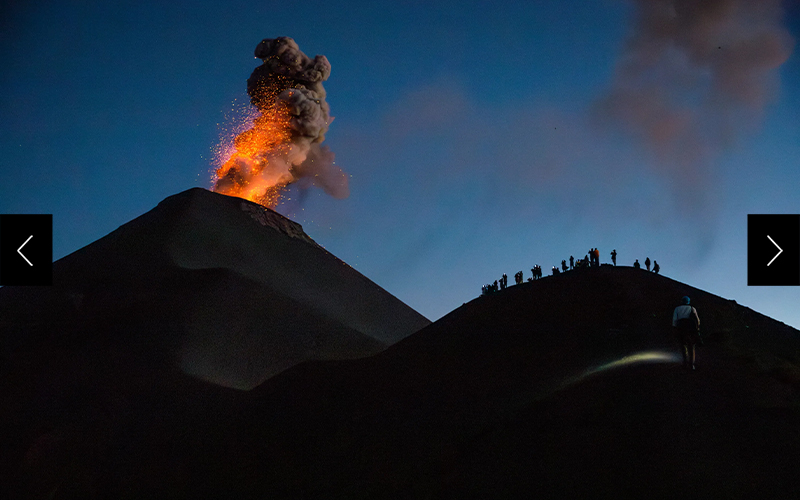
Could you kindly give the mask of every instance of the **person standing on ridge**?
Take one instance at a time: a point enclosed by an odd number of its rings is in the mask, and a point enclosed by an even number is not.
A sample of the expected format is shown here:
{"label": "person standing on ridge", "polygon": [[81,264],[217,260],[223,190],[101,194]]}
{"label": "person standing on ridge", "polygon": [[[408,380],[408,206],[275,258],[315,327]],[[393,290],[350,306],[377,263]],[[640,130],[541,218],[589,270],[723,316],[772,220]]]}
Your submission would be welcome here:
{"label": "person standing on ridge", "polygon": [[570,256],[569,260],[570,264],[569,269],[570,267],[570,270],[574,269],[574,257],[572,256]]}
{"label": "person standing on ridge", "polygon": [[650,271],[650,266],[651,262],[648,256],[645,261],[645,265],[648,272]]}
{"label": "person standing on ridge", "polygon": [[658,265],[657,261],[653,261],[653,272],[657,274],[658,274],[660,270],[660,266]]}
{"label": "person standing on ridge", "polygon": [[698,342],[702,344],[702,340],[699,334],[699,327],[700,321],[696,309],[690,305],[690,297],[684,296],[679,306],[674,309],[672,325],[676,330],[678,338],[682,345],[683,353],[684,367],[691,370],[695,370],[696,345]]}
{"label": "person standing on ridge", "polygon": [[562,260],[561,267],[563,272],[566,272],[568,269],[566,262],[566,260]]}
{"label": "person standing on ridge", "polygon": [[594,251],[594,253],[595,265],[599,267],[600,265],[600,260],[599,262],[600,256],[600,254],[599,249],[595,248]]}
{"label": "person standing on ridge", "polygon": [[634,268],[639,269],[640,269],[640,265],[638,261],[638,259],[636,259],[633,265]]}
{"label": "person standing on ridge", "polygon": [[612,261],[614,266],[616,266],[616,259],[617,253],[615,249],[613,251],[612,249],[611,255]]}

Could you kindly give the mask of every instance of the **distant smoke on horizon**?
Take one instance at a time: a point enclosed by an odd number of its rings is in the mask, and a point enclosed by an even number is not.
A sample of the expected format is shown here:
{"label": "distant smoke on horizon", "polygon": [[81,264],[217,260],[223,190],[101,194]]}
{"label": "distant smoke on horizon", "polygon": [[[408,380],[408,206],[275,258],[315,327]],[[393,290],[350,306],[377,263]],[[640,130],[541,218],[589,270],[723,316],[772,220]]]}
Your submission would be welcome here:
{"label": "distant smoke on horizon", "polygon": [[246,198],[270,207],[278,205],[284,188],[295,183],[302,189],[317,186],[335,198],[346,198],[349,194],[347,175],[335,163],[335,154],[322,144],[332,119],[322,83],[329,78],[331,67],[326,57],[318,54],[313,60],[304,54],[294,40],[288,37],[261,40],[255,50],[255,56],[264,62],[253,71],[247,82],[247,89],[251,103],[258,111],[250,127],[230,139],[230,143],[222,145],[219,161],[220,166],[216,169],[214,191]]}
{"label": "distant smoke on horizon", "polygon": [[634,0],[636,17],[633,30],[618,60],[614,79],[608,91],[596,102],[592,113],[595,122],[603,126],[611,124],[634,139],[655,157],[655,170],[669,181],[677,201],[693,215],[704,210],[709,201],[706,191],[713,185],[714,161],[760,118],[767,104],[775,99],[779,83],[777,69],[790,57],[794,41],[782,23],[781,0],[715,0],[699,2],[694,0]]}

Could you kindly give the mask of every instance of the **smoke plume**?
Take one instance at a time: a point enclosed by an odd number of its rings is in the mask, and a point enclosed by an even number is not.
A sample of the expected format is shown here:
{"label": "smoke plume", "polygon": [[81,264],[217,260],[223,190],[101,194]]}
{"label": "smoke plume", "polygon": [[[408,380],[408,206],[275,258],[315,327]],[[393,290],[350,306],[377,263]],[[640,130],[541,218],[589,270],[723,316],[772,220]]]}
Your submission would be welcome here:
{"label": "smoke plume", "polygon": [[221,165],[216,169],[214,190],[226,194],[243,197],[270,207],[277,206],[284,188],[296,182],[301,189],[316,185],[335,198],[346,198],[349,194],[347,176],[334,162],[334,154],[327,147],[321,146],[332,119],[322,83],[329,77],[331,68],[327,58],[321,55],[311,59],[303,53],[293,39],[286,37],[262,40],[255,49],[255,56],[264,62],[253,71],[247,82],[247,89],[251,104],[259,111],[251,127],[236,136],[228,153],[220,161]]}
{"label": "smoke plume", "polygon": [[604,125],[612,124],[633,137],[655,156],[656,169],[670,180],[681,201],[696,207],[711,182],[714,162],[753,123],[757,123],[764,108],[775,96],[778,84],[777,68],[786,61],[792,51],[793,41],[782,23],[781,0],[634,0],[637,16],[634,29],[617,64],[615,77],[610,89],[595,105],[595,117]]}

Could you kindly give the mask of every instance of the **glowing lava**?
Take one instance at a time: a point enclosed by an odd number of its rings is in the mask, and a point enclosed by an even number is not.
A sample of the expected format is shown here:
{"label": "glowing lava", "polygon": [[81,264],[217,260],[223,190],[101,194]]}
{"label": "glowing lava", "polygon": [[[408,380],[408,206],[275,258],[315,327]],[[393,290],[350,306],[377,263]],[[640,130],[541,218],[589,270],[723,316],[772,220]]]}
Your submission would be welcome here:
{"label": "glowing lava", "polygon": [[322,146],[331,118],[322,83],[330,75],[330,65],[325,57],[318,55],[312,60],[304,54],[290,37],[280,37],[275,39],[265,39],[256,47],[255,56],[263,60],[263,64],[255,69],[248,81],[248,92],[252,106],[245,117],[252,125],[224,139],[217,149],[217,166],[213,179],[214,191],[244,198],[274,209],[280,201],[283,190],[290,184],[300,181],[299,187],[319,186],[337,199],[349,196],[347,177],[341,169],[335,165],[333,152]]}
{"label": "glowing lava", "polygon": [[276,102],[279,88],[272,88],[267,91],[276,96],[272,98],[274,105],[256,114],[250,128],[229,139],[231,144],[227,147],[223,144],[220,150],[228,153],[226,158],[220,158],[222,165],[215,170],[215,191],[225,194],[244,198],[271,208],[278,204],[283,189],[295,179],[291,174],[292,132],[289,113],[287,107]]}

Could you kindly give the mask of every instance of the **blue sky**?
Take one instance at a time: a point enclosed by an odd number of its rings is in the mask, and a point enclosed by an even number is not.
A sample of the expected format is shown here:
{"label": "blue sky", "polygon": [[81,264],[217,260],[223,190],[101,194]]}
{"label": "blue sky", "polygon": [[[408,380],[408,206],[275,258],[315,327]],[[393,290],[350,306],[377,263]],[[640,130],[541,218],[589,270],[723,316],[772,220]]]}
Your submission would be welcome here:
{"label": "blue sky", "polygon": [[[478,295],[483,284],[538,264],[546,269],[598,246],[603,261],[615,247],[620,265],[655,258],[667,276],[730,299],[800,328],[800,287],[746,287],[746,219],[748,213],[800,213],[800,66],[796,50],[767,76],[771,81],[765,104],[735,119],[725,141],[711,141],[713,152],[701,165],[677,166],[605,115],[598,103],[611,91],[641,4],[615,0],[574,3],[561,2],[305,2],[186,2],[31,2],[3,8],[0,36],[5,62],[0,81],[0,172],[0,213],[54,213],[54,258],[64,257],[150,209],[167,196],[195,186],[210,187],[211,154],[221,131],[246,101],[245,81],[259,62],[251,55],[260,39],[290,35],[307,55],[325,54],[333,69],[325,86],[334,118],[325,140],[350,178],[350,198],[338,201],[311,189],[300,203],[296,194],[278,210],[300,223],[313,239],[433,321]],[[799,8],[786,2],[787,13],[779,27],[796,40],[800,34]],[[716,134],[722,112],[716,107],[698,121],[710,138]],[[672,97],[691,107],[702,93],[678,84]],[[707,84],[703,70],[691,74]]]}

